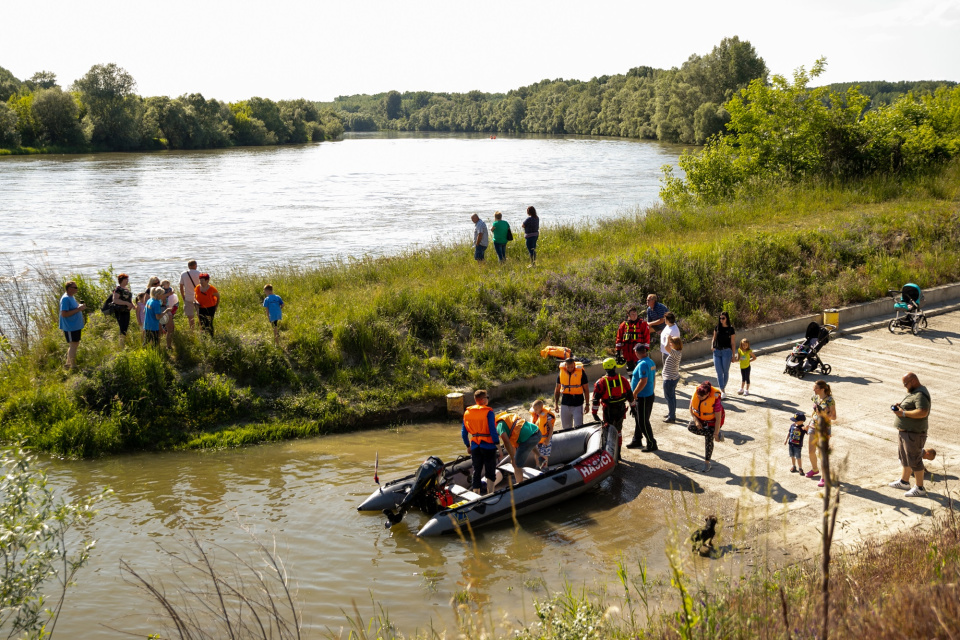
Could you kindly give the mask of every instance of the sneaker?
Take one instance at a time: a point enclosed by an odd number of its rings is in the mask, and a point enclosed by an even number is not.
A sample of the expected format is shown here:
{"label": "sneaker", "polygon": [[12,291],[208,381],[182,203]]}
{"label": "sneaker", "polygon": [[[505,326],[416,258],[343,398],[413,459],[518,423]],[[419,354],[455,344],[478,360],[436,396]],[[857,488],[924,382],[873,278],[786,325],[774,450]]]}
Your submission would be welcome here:
{"label": "sneaker", "polygon": [[726,398],[726,396],[725,391],[721,391],[721,395],[720,396],[721,400],[725,400]]}
{"label": "sneaker", "polygon": [[891,488],[903,490],[910,490],[911,486],[909,482],[905,482],[902,480],[898,480],[887,485]]}
{"label": "sneaker", "polygon": [[823,487],[825,486],[825,482],[824,479],[821,478],[817,485],[819,487]]}
{"label": "sneaker", "polygon": [[632,441],[626,445],[626,448],[631,449],[635,449],[644,447],[642,441]]}
{"label": "sneaker", "polygon": [[740,388],[737,392],[738,395],[744,395],[744,389]]}
{"label": "sneaker", "polygon": [[743,395],[743,396],[747,396],[749,395],[749,391],[748,390],[744,390]]}
{"label": "sneaker", "polygon": [[712,466],[710,461],[706,461],[702,469],[703,472],[708,472],[711,470]]}
{"label": "sneaker", "polygon": [[663,422],[668,423],[673,423],[677,422],[675,417],[668,416],[663,419]]}
{"label": "sneaker", "polygon": [[927,493],[924,487],[918,486],[914,486],[913,488],[905,492],[904,496],[909,498],[916,497],[925,497]]}
{"label": "sneaker", "polygon": [[805,474],[805,477],[810,478],[812,478],[820,474],[818,470],[811,470]]}
{"label": "sneaker", "polygon": [[654,452],[658,450],[658,448],[656,444],[649,444],[641,450],[643,451],[641,452]]}

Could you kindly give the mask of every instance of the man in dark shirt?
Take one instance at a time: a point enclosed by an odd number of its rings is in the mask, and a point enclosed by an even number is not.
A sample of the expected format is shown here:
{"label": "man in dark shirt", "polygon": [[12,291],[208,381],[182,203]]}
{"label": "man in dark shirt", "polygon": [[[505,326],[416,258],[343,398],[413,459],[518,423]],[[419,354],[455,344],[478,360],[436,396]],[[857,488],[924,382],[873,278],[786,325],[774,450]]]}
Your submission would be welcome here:
{"label": "man in dark shirt", "polygon": [[[926,441],[931,400],[928,390],[921,385],[915,373],[909,372],[902,378],[902,382],[907,391],[907,396],[899,403],[891,407],[895,415],[894,425],[898,430],[899,442],[898,453],[902,468],[902,478],[888,485],[893,488],[906,490],[905,497],[924,497],[926,493],[923,483],[925,468],[923,464],[923,447]],[[911,489],[910,478],[912,474],[916,479],[916,486]]]}

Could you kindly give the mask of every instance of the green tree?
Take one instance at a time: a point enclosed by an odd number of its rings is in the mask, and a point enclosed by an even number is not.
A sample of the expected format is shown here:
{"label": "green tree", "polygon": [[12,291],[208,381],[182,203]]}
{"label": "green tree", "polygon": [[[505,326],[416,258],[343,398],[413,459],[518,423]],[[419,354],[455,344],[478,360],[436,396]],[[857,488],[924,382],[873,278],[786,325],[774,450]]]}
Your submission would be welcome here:
{"label": "green tree", "polygon": [[38,71],[25,83],[34,91],[42,89],[51,89],[57,86],[56,75],[54,72],[46,71]]}
{"label": "green tree", "polygon": [[127,71],[113,63],[105,65],[95,65],[81,78],[74,83],[73,88],[80,93],[82,101],[86,105],[92,143],[109,149],[126,150],[137,148],[142,143],[142,133],[140,129],[140,122],[144,109],[141,101],[134,93],[136,86],[135,80]]}
{"label": "green tree", "polygon": [[17,127],[18,121],[17,113],[4,102],[0,102],[0,147],[10,148],[19,147],[21,140],[20,135]]}
{"label": "green tree", "polygon": [[0,102],[7,102],[9,98],[18,92],[22,84],[20,80],[15,77],[10,71],[0,66]]}
{"label": "green tree", "polygon": [[30,147],[40,144],[41,128],[33,113],[33,108],[34,94],[22,88],[23,93],[19,93],[11,97],[8,102],[9,107],[17,114],[17,131],[22,145]]}
{"label": "green tree", "polygon": [[394,90],[390,90],[383,99],[384,103],[384,111],[388,120],[394,120],[402,116],[402,98],[400,93]]}
{"label": "green tree", "polygon": [[17,445],[3,449],[0,464],[3,473],[0,479],[0,559],[2,563],[0,578],[0,630],[9,637],[46,638],[52,635],[68,589],[78,572],[87,562],[96,542],[82,534],[78,537],[73,531],[96,516],[95,505],[108,495],[108,491],[71,502],[58,498],[47,484],[45,474],[36,468],[36,460]]}
{"label": "green tree", "polygon": [[39,126],[41,140],[46,144],[76,146],[84,143],[83,135],[78,116],[78,107],[73,97],[57,87],[39,90],[34,96],[32,104],[32,113]]}

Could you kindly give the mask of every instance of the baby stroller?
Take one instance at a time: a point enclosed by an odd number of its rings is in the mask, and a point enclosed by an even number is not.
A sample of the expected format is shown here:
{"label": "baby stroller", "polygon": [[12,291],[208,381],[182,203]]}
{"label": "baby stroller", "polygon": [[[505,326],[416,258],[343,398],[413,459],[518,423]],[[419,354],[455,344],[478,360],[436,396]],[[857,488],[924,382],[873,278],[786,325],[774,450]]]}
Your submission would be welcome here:
{"label": "baby stroller", "polygon": [[824,363],[819,356],[819,351],[830,341],[830,333],[836,329],[835,325],[826,324],[821,325],[816,322],[811,322],[806,329],[804,340],[797,343],[791,352],[786,358],[786,366],[784,372],[798,378],[802,378],[807,374],[819,368],[820,372],[825,375],[829,375],[831,371],[831,366]]}
{"label": "baby stroller", "polygon": [[917,284],[909,283],[904,285],[900,291],[890,289],[887,294],[894,299],[895,316],[889,323],[888,328],[891,333],[901,333],[910,331],[915,335],[927,327],[927,320],[919,304],[924,300],[923,292]]}

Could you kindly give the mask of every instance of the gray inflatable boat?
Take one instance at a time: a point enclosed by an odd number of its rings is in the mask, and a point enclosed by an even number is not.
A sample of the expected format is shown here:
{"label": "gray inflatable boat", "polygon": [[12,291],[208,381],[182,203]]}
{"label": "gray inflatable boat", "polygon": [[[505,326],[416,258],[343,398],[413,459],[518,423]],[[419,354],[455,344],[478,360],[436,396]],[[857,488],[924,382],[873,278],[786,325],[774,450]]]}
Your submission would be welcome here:
{"label": "gray inflatable boat", "polygon": [[483,496],[471,490],[472,461],[464,456],[446,464],[434,457],[427,458],[415,474],[389,482],[375,491],[358,507],[358,511],[375,511],[387,514],[387,528],[400,522],[407,509],[414,508],[434,515],[418,532],[417,536],[433,536],[476,528],[533,512],[569,499],[594,487],[610,475],[616,466],[621,437],[614,427],[604,427],[596,423],[578,428],[554,433],[548,467],[543,471],[536,468],[533,453],[523,464],[523,482],[510,487],[515,472],[508,458],[498,465],[493,491]]}

